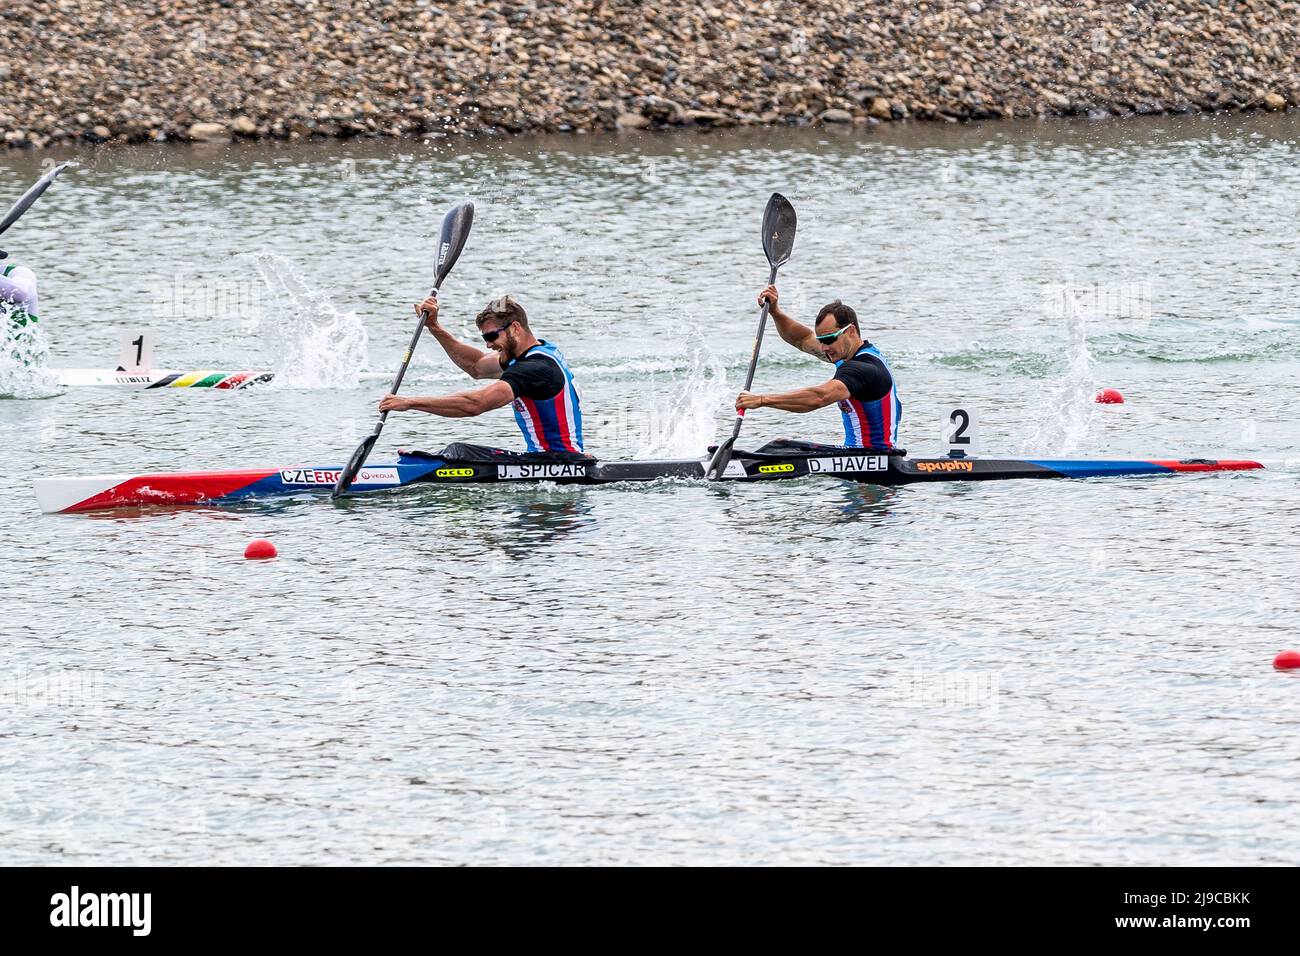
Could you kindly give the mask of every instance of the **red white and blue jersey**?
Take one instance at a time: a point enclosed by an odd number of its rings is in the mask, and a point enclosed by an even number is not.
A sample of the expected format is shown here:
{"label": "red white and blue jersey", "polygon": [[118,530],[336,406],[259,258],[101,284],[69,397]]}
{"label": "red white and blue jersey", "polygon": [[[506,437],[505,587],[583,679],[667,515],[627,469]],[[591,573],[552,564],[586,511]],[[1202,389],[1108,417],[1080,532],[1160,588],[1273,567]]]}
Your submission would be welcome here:
{"label": "red white and blue jersey", "polygon": [[542,341],[520,358],[511,361],[503,371],[501,379],[511,385],[515,395],[513,406],[516,419],[530,452],[561,451],[583,453],[581,398],[573,374],[559,350],[554,345]]}
{"label": "red white and blue jersey", "polygon": [[836,363],[835,379],[843,382],[849,390],[850,397],[837,403],[843,419],[846,446],[886,449],[895,447],[902,408],[896,389],[892,372],[877,348],[867,342],[853,357]]}

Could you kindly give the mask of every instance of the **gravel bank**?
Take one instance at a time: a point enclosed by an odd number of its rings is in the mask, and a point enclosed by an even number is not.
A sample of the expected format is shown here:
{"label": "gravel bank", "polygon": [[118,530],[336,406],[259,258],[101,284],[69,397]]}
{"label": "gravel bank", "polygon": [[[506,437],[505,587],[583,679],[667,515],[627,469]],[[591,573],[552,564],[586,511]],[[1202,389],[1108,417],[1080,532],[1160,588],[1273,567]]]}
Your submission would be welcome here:
{"label": "gravel bank", "polygon": [[1257,0],[1145,2],[978,0],[945,3],[739,0],[544,3],[533,0],[369,0],[50,0],[7,12],[0,38],[0,134],[8,146],[41,148],[72,141],[223,140],[233,137],[418,136],[655,127],[877,122],[913,118],[950,121],[1011,116],[1147,113],[1283,108],[1300,105],[1300,3]]}

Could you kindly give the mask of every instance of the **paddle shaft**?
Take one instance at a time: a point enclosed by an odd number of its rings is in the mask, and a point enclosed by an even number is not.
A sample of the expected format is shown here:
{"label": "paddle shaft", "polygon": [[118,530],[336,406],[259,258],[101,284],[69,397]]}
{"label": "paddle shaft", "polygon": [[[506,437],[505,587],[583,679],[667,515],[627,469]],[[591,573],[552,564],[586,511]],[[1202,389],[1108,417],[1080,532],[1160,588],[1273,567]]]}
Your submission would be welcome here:
{"label": "paddle shaft", "polygon": [[[406,376],[407,368],[411,367],[411,356],[415,354],[415,347],[420,341],[420,335],[424,330],[425,317],[429,314],[421,309],[419,321],[415,324],[415,332],[411,332],[411,345],[407,345],[407,354],[402,357],[402,365],[393,381],[393,388],[389,389],[389,393],[395,395],[402,386],[402,381]],[[380,428],[383,428],[383,421],[390,415],[385,412],[380,413]],[[438,298],[438,290],[434,289],[430,294],[434,298]]]}
{"label": "paddle shaft", "polygon": [[[357,448],[345,469],[338,477],[331,495],[336,500],[347,492],[368,457],[384,427],[388,414],[386,409],[379,416],[371,434],[365,438]],[[395,394],[400,387],[425,323],[425,313],[421,311],[413,334],[391,388],[391,393]],[[437,287],[430,295],[437,296]]]}
{"label": "paddle shaft", "polygon": [[[743,391],[749,391],[752,386],[759,357],[760,349],[770,309],[770,301],[765,300],[761,310],[759,322],[754,345],[744,384]],[[744,409],[738,410],[738,412],[731,439],[733,443],[738,436],[744,419]],[[770,270],[769,277],[769,285],[774,285],[777,277],[777,267],[773,266]]]}
{"label": "paddle shaft", "polygon": [[[400,388],[416,347],[424,329],[426,320],[426,312],[420,311],[417,323],[401,364],[390,389],[390,394],[396,394]],[[374,438],[378,438],[384,426],[389,412],[386,410],[381,412],[372,434]],[[436,298],[439,289],[434,288],[430,295]]]}
{"label": "paddle shaft", "polygon": [[[731,457],[731,451],[740,433],[744,419],[744,409],[739,409],[737,414],[731,435],[715,452],[706,473],[707,477],[714,479],[720,477]],[[755,374],[766,324],[770,309],[770,302],[765,300],[761,310],[759,322],[743,389],[746,393],[751,387]],[[771,265],[768,285],[774,285],[777,277],[777,265]]]}

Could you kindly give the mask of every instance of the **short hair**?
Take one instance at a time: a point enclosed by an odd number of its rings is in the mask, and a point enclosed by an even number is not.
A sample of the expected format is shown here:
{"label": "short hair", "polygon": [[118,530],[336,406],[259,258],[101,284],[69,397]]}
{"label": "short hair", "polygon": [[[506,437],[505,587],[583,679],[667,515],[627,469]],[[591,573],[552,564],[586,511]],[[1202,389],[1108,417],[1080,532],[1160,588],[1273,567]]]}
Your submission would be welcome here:
{"label": "short hair", "polygon": [[521,305],[510,296],[506,295],[491,301],[478,313],[475,319],[477,326],[481,329],[487,321],[495,318],[503,320],[507,325],[517,320],[526,331],[529,327],[526,313]]}
{"label": "short hair", "polygon": [[842,328],[851,325],[860,332],[857,315],[852,308],[842,303],[841,299],[837,299],[826,305],[818,312],[814,327],[825,317],[830,316],[835,319],[837,328]]}

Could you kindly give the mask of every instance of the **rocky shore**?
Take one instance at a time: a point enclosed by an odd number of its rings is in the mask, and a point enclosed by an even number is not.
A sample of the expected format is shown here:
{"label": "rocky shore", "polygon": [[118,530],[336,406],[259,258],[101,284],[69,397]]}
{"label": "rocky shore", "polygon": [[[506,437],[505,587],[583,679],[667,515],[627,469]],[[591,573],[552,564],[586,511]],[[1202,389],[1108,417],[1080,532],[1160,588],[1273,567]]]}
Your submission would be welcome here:
{"label": "rocky shore", "polygon": [[69,143],[375,136],[433,136],[534,131],[588,132],[620,128],[876,122],[1264,109],[1300,106],[1300,3],[1259,0],[1119,0],[918,2],[914,0],[657,0],[579,0],[563,3],[519,0],[47,0],[5,13],[0,39],[0,135],[7,146],[41,148]]}

